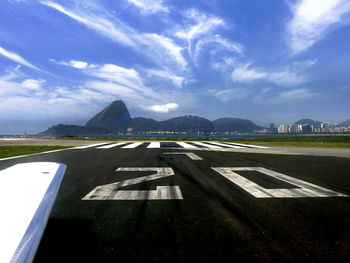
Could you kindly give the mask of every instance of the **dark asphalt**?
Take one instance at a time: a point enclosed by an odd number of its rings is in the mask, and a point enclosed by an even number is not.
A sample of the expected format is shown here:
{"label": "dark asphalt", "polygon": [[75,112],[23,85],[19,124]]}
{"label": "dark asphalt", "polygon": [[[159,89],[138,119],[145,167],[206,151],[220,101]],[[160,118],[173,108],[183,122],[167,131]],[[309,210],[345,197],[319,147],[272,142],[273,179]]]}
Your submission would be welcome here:
{"label": "dark asphalt", "polygon": [[[164,152],[184,152],[184,149],[147,149],[143,148],[129,149],[112,148],[103,150],[95,149],[71,150],[5,161],[0,161],[0,170],[18,163],[37,161],[53,161],[67,164],[67,170],[34,262],[294,262],[350,262],[350,197],[300,198],[256,198],[211,169],[211,167],[262,167],[345,194],[350,196],[350,160],[343,158],[243,153],[193,150],[189,151],[198,154],[203,160],[191,160],[187,155],[165,155]],[[115,172],[119,167],[171,167],[176,175],[127,187],[123,190],[155,190],[156,186],[179,186],[184,200],[148,200],[126,201],[104,200],[80,200],[97,186],[151,174],[153,172]],[[256,172],[242,172],[241,175],[267,188],[292,188],[293,186]]]}

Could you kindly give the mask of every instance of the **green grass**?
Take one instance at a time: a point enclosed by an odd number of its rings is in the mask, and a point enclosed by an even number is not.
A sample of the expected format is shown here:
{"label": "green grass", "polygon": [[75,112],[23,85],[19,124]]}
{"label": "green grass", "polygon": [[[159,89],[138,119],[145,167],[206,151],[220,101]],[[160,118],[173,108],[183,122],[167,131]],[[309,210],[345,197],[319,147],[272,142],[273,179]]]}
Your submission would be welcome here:
{"label": "green grass", "polygon": [[0,146],[0,158],[4,158],[16,156],[25,155],[34,153],[38,153],[48,151],[61,149],[70,148],[66,146]]}

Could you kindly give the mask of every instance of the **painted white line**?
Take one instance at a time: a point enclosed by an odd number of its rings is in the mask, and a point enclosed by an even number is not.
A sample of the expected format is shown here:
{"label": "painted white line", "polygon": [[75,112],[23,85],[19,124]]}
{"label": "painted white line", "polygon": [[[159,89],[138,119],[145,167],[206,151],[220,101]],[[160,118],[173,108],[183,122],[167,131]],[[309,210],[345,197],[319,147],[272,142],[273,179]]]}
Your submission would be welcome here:
{"label": "painted white line", "polygon": [[161,147],[160,142],[152,142],[146,147],[149,148],[160,148]]}
{"label": "painted white line", "polygon": [[[314,184],[309,183],[299,179],[261,167],[212,167],[213,171],[214,170],[255,197],[258,198],[291,198],[314,197],[347,197],[347,195],[330,190]],[[274,178],[288,183],[296,186],[298,188],[288,189],[268,189],[261,186],[255,183],[236,173],[236,171],[256,171]]]}
{"label": "painted white line", "polygon": [[18,164],[4,170],[0,171],[0,209],[1,213],[0,222],[0,262],[32,262],[44,230],[54,201],[62,180],[66,166],[58,163],[42,162],[26,163]]}
{"label": "painted white line", "polygon": [[193,148],[191,149],[195,148],[199,148],[195,146],[194,145],[183,142],[176,142],[177,144],[184,148]]}
{"label": "painted white line", "polygon": [[162,200],[179,199],[183,199],[181,191],[178,186],[157,186],[155,190],[118,190],[131,185],[139,184],[143,182],[155,180],[166,177],[174,175],[173,169],[169,167],[122,167],[124,168],[119,168],[115,171],[140,171],[154,171],[157,173],[150,175],[122,181],[114,183],[103,185],[95,187],[92,191],[82,198],[82,200]]}
{"label": "painted white line", "polygon": [[225,142],[225,144],[228,144],[242,146],[248,148],[252,148],[267,149],[271,147],[268,147],[263,146],[251,145],[245,144],[235,143]]}
{"label": "painted white line", "polygon": [[102,146],[95,148],[98,149],[108,149],[118,146],[126,144],[128,142],[121,142],[119,143],[115,143]]}
{"label": "painted white line", "polygon": [[124,149],[135,148],[139,146],[145,142],[136,142],[122,147],[120,147]]}
{"label": "painted white line", "polygon": [[197,145],[203,146],[207,148],[214,148],[218,149],[222,147],[220,147],[215,145],[212,145],[200,142],[191,142]]}
{"label": "painted white line", "polygon": [[74,148],[68,148],[64,149],[60,149],[56,150],[48,151],[43,152],[35,153],[24,155],[9,157],[4,158],[0,159],[0,161],[15,159],[20,158],[31,156],[39,155],[44,154],[53,153],[67,150],[76,149]]}
{"label": "painted white line", "polygon": [[195,160],[203,160],[203,159],[194,153],[190,152],[167,152],[162,154],[182,154],[187,155],[190,159]]}
{"label": "painted white line", "polygon": [[75,147],[74,149],[83,149],[95,147],[102,145],[104,145],[107,143],[105,142],[103,143],[92,144],[88,145]]}
{"label": "painted white line", "polygon": [[214,142],[209,142],[216,145],[221,146],[232,148],[244,148],[244,147],[232,145],[230,145],[222,143]]}

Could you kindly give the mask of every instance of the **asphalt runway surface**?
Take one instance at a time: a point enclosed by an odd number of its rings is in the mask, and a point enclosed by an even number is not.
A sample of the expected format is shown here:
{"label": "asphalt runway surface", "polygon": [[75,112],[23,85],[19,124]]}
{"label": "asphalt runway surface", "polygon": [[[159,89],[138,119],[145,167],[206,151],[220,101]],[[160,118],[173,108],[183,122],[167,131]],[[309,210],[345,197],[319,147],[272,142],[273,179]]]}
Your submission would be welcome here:
{"label": "asphalt runway surface", "polygon": [[117,147],[101,149],[97,147],[66,150],[58,152],[0,161],[0,170],[18,163],[44,161],[65,163],[67,169],[34,262],[350,262],[350,183],[350,159],[335,157],[220,151],[166,147],[152,149],[141,146],[132,149]]}

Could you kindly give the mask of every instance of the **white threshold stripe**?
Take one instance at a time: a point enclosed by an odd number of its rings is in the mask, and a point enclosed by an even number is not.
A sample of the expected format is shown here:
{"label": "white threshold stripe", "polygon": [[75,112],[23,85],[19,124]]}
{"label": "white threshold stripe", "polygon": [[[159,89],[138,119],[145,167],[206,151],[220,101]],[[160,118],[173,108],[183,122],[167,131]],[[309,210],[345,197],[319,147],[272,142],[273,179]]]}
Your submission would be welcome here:
{"label": "white threshold stripe", "polygon": [[215,145],[206,144],[201,142],[191,142],[193,143],[197,145],[198,145],[208,148],[214,148],[218,149],[222,147],[220,147]]}
{"label": "white threshold stripe", "polygon": [[230,145],[226,144],[217,142],[209,142],[216,145],[221,146],[232,148],[245,148],[240,146]]}
{"label": "white threshold stripe", "polygon": [[234,143],[226,142],[224,143],[235,145],[241,146],[249,148],[253,148],[266,149],[271,148],[269,147],[260,146],[254,145],[250,145],[246,144]]}
{"label": "white threshold stripe", "polygon": [[0,196],[0,208],[1,212],[0,223],[0,262],[32,262],[39,244],[41,237],[43,233],[66,168],[63,164],[51,162],[35,162],[33,163],[26,163],[18,164],[4,170],[0,171],[0,183],[1,187]]}
{"label": "white threshold stripe", "polygon": [[75,147],[74,149],[83,149],[95,147],[102,145],[104,145],[108,143],[106,142],[102,143],[92,144],[88,145]]}
{"label": "white threshold stripe", "polygon": [[193,148],[191,149],[196,148],[200,148],[195,146],[194,145],[183,142],[176,142],[177,144],[184,148]]}
{"label": "white threshold stripe", "polygon": [[120,148],[126,149],[135,148],[139,146],[145,142],[136,142],[122,147]]}
{"label": "white threshold stripe", "polygon": [[114,143],[98,147],[95,149],[108,149],[118,146],[123,145],[128,143],[126,142],[121,142],[119,143]]}
{"label": "white threshold stripe", "polygon": [[152,142],[146,147],[149,148],[160,148],[161,146],[160,147],[160,142]]}

